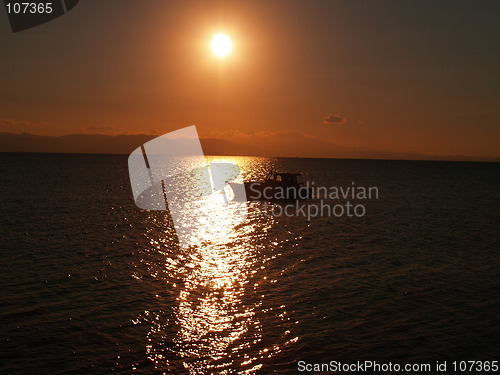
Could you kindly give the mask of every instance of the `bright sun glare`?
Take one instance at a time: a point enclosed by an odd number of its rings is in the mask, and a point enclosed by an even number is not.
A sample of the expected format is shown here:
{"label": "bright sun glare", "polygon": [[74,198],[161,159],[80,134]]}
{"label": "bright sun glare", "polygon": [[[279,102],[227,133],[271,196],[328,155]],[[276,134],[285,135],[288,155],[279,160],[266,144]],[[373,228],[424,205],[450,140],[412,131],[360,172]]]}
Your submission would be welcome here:
{"label": "bright sun glare", "polygon": [[232,44],[228,36],[224,34],[218,33],[220,34],[217,34],[212,38],[211,47],[214,54],[220,57],[224,57],[226,56],[231,52]]}

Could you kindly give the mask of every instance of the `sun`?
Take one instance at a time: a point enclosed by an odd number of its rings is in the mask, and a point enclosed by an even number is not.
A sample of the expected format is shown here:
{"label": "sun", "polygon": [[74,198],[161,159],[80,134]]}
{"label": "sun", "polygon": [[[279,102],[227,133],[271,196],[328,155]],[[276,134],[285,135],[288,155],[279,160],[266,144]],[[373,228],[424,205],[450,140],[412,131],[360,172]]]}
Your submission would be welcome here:
{"label": "sun", "polygon": [[211,46],[213,53],[219,57],[224,57],[230,54],[232,48],[232,44],[228,36],[224,34],[220,33],[215,35],[212,39]]}

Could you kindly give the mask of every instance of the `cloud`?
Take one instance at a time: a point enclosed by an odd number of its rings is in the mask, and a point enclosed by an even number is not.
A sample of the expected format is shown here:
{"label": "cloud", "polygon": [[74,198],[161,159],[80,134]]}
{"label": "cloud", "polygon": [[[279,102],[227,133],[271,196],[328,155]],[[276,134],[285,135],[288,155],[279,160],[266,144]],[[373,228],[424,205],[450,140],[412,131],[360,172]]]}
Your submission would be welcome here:
{"label": "cloud", "polygon": [[0,119],[0,126],[11,127],[25,128],[30,127],[38,127],[44,125],[48,124],[47,123],[41,122],[33,122],[28,120],[8,119]]}
{"label": "cloud", "polygon": [[211,130],[205,131],[201,131],[200,135],[206,138],[215,137],[249,137],[254,136],[257,134],[255,131],[251,131],[229,130],[217,130],[213,129]]}
{"label": "cloud", "polygon": [[270,137],[280,136],[281,137],[304,137],[305,135],[301,133],[297,132],[289,131],[277,131],[273,132],[265,131],[251,131],[229,130],[222,130],[224,131],[216,130],[211,130],[209,131],[205,131],[200,134],[202,137],[207,138],[213,137],[216,138],[222,138],[226,139],[231,138],[240,138],[244,137],[247,138]]}
{"label": "cloud", "polygon": [[279,132],[271,133],[270,136],[274,136],[291,137],[299,138],[303,138],[307,137],[303,134],[298,132],[283,131],[285,132]]}
{"label": "cloud", "polygon": [[125,136],[139,135],[154,136],[163,135],[168,133],[168,131],[161,131],[152,129],[152,130],[145,131],[141,130],[135,130],[131,131],[127,130],[123,130],[119,131],[116,135]]}
{"label": "cloud", "polygon": [[111,126],[89,126],[84,129],[88,130],[111,130],[114,128]]}
{"label": "cloud", "polygon": [[347,124],[347,119],[344,117],[340,115],[333,114],[329,114],[323,121],[324,124],[329,124],[327,125],[336,124]]}
{"label": "cloud", "polygon": [[0,126],[15,126],[16,123],[15,120],[11,119],[0,119]]}

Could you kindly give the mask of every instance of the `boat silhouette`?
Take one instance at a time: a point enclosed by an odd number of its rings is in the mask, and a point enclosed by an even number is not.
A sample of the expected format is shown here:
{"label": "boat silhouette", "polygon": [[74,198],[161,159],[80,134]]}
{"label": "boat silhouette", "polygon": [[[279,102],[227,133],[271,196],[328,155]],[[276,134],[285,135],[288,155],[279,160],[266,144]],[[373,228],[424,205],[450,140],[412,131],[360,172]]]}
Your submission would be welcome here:
{"label": "boat silhouette", "polygon": [[[294,173],[271,171],[263,181],[252,181],[241,183],[229,183],[235,195],[234,200],[239,201],[245,200],[252,201],[291,201],[311,198],[312,194],[311,189],[302,182],[297,181],[299,176],[303,175],[300,173]],[[241,194],[243,190],[242,187],[243,184],[246,197]]]}

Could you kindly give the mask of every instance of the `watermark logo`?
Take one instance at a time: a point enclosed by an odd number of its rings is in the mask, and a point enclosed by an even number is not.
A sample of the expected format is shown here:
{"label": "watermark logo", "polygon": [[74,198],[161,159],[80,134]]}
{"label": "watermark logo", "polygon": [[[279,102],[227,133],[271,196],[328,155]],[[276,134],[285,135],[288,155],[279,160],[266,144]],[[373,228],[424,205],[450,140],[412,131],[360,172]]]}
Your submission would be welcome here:
{"label": "watermark logo", "polygon": [[42,24],[53,20],[65,14],[75,7],[79,2],[79,0],[62,0],[42,1],[38,0],[24,1],[3,0],[11,28],[14,33],[35,27]]}
{"label": "watermark logo", "polygon": [[[242,184],[241,191],[234,192],[229,183],[240,177],[240,168],[232,163],[211,163],[207,165],[195,126],[190,126],[158,137],[146,143],[132,152],[128,159],[129,172],[132,191],[136,205],[144,210],[166,210],[170,212],[181,247],[188,247],[207,241],[224,238],[235,226],[243,222],[247,214],[246,194]],[[236,193],[246,199],[237,202],[233,200]]]}

